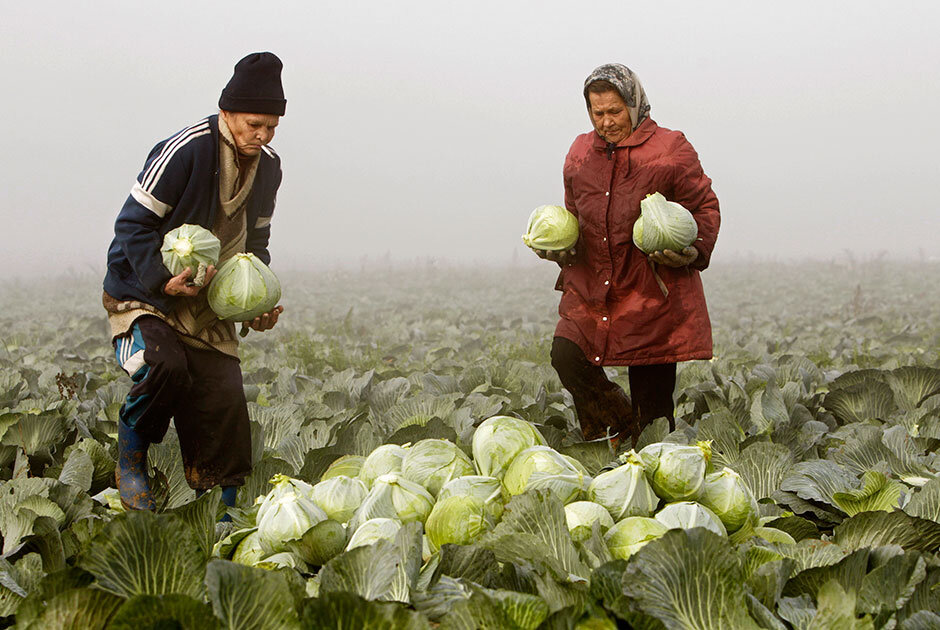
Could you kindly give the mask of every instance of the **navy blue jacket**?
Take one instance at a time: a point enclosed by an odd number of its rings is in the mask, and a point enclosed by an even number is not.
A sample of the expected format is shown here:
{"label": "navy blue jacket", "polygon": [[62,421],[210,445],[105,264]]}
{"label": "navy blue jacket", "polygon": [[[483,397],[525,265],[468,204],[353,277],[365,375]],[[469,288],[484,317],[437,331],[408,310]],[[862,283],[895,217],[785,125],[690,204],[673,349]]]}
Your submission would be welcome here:
{"label": "navy blue jacket", "polygon": [[[104,290],[118,300],[139,300],[167,313],[172,311],[177,298],[163,294],[163,287],[172,276],[163,264],[161,250],[165,233],[184,224],[197,224],[211,230],[220,207],[219,192],[219,144],[218,115],[212,115],[184,129],[156,145],[151,151],[115,222],[115,236],[109,248]],[[270,233],[270,224],[282,175],[279,156],[268,147],[263,147],[247,208],[247,249],[268,265],[271,259],[267,249]]]}

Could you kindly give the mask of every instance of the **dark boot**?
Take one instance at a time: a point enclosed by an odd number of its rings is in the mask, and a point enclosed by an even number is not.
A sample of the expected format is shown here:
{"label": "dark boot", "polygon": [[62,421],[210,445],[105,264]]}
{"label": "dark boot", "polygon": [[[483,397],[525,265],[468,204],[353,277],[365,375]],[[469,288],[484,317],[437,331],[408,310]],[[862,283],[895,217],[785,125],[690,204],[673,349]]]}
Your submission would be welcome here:
{"label": "dark boot", "polygon": [[116,471],[116,478],[122,505],[128,510],[147,510],[154,511],[156,507],[155,502],[149,486],[147,471],[147,450],[149,446],[149,442],[120,419],[118,425],[118,449],[119,453]]}

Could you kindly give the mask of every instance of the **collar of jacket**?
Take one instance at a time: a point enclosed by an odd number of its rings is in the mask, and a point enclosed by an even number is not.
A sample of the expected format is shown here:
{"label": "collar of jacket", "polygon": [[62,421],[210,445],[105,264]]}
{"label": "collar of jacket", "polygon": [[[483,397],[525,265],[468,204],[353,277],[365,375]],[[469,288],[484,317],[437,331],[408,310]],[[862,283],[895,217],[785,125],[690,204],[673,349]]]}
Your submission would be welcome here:
{"label": "collar of jacket", "polygon": [[[651,118],[647,117],[629,136],[616,145],[615,150],[627,147],[636,146],[643,143],[654,133],[658,126]],[[592,147],[597,151],[603,152],[607,150],[607,142],[594,130]]]}

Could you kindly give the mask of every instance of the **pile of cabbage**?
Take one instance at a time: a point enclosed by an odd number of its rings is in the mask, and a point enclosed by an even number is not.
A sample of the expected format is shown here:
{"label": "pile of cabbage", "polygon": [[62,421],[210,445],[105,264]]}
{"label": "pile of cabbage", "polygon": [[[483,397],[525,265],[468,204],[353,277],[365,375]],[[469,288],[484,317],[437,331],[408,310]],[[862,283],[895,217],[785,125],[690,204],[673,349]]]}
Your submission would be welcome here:
{"label": "pile of cabbage", "polygon": [[[332,463],[316,484],[276,474],[269,493],[256,500],[251,521],[218,543],[217,553],[240,563],[267,568],[321,566],[344,551],[394,538],[405,523],[423,523],[425,562],[445,544],[471,545],[500,522],[508,500],[533,488],[554,494],[564,505],[568,529],[574,541],[583,541],[599,528],[613,556],[625,559],[645,544],[672,528],[704,527],[718,534],[760,535],[757,504],[743,480],[730,469],[709,472],[710,449],[707,443],[688,445],[658,443],[621,455],[617,466],[591,477],[580,462],[549,447],[536,427],[521,419],[498,415],[485,420],[473,434],[471,456],[446,439],[425,439],[406,445],[383,444],[367,456],[344,456]],[[787,534],[774,530],[778,541]]]}

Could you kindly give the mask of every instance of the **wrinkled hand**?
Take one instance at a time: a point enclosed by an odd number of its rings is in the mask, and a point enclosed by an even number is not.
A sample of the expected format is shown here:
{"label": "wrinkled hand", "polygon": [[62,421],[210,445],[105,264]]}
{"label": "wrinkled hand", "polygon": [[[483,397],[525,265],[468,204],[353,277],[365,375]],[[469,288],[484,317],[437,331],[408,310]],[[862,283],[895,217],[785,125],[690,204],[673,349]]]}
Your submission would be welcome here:
{"label": "wrinkled hand", "polygon": [[685,248],[680,252],[676,252],[672,250],[665,250],[653,252],[649,255],[649,259],[656,263],[670,267],[677,268],[691,264],[699,257],[699,253],[697,249],[691,246]]}
{"label": "wrinkled hand", "polygon": [[249,322],[243,322],[242,327],[242,335],[246,334],[249,328],[256,331],[261,332],[268,330],[274,327],[278,321],[280,315],[284,310],[283,306],[278,306],[268,312],[262,315]]}
{"label": "wrinkled hand", "polygon": [[562,250],[556,251],[533,249],[538,257],[556,262],[561,267],[575,263],[577,254],[576,250],[573,248],[569,250]]}
{"label": "wrinkled hand", "polygon": [[206,268],[205,280],[203,286],[196,286],[191,284],[190,276],[192,275],[192,270],[188,267],[184,269],[181,273],[168,280],[163,289],[164,293],[171,296],[188,297],[192,297],[197,295],[201,289],[207,287],[216,273],[217,269],[213,264]]}

